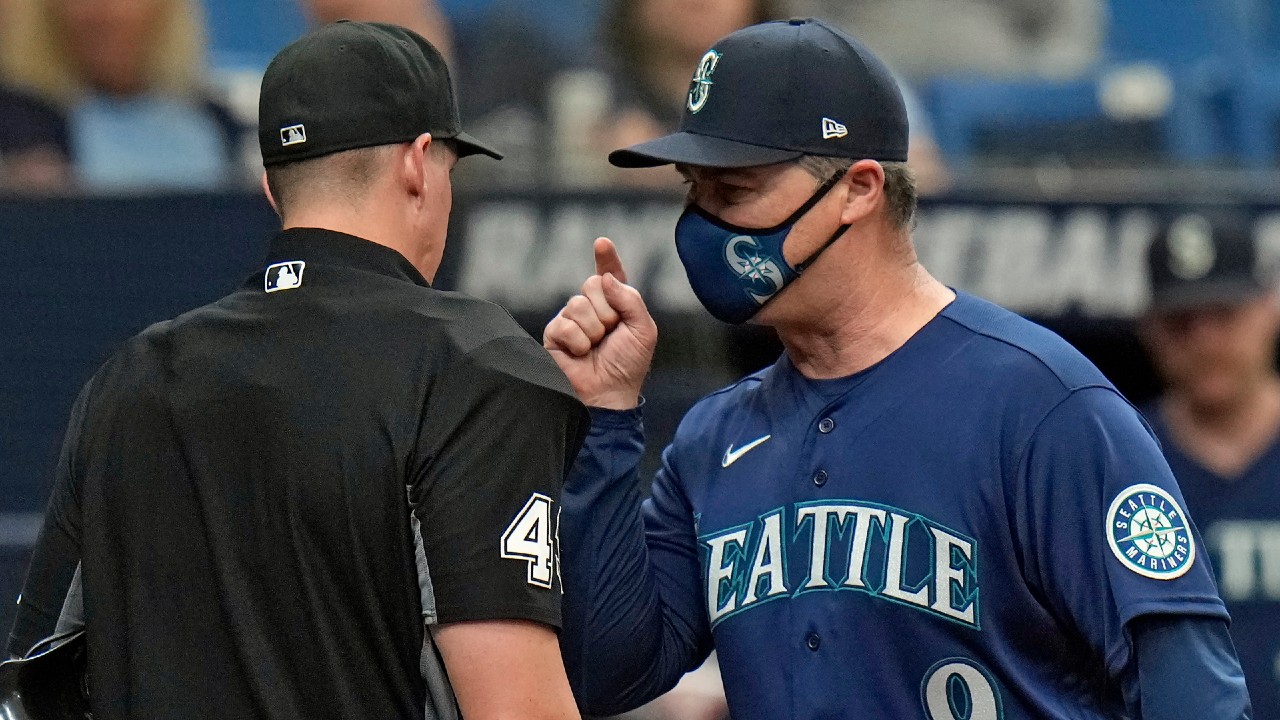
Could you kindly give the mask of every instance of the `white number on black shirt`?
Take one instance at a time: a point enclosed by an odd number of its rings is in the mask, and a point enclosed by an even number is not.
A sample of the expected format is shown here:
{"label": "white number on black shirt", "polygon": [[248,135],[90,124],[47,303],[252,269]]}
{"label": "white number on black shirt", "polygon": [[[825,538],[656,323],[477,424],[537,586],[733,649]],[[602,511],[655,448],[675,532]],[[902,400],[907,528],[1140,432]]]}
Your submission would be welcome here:
{"label": "white number on black shirt", "polygon": [[534,493],[506,529],[501,538],[501,556],[506,559],[524,560],[528,563],[527,578],[530,584],[550,589],[552,584],[555,553],[551,511],[553,500],[540,493]]}

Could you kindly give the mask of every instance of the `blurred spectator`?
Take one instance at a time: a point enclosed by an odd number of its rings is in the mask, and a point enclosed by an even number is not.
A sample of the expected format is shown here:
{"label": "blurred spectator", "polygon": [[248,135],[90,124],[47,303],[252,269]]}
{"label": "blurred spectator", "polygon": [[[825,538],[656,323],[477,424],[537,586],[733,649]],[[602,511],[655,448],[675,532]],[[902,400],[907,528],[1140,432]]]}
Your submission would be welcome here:
{"label": "blurred spectator", "polygon": [[454,177],[461,186],[533,187],[554,184],[561,150],[551,136],[549,101],[568,95],[552,90],[553,80],[569,67],[592,65],[593,51],[590,45],[561,37],[547,22],[547,15],[563,15],[575,0],[554,0],[546,6],[533,0],[470,0],[461,3],[445,1],[459,21],[454,27],[461,107],[464,122],[474,132],[488,138],[506,154],[502,163],[461,166]]}
{"label": "blurred spectator", "polygon": [[[611,0],[602,13],[600,34],[606,56],[604,60],[608,83],[601,86],[608,106],[604,116],[586,131],[592,134],[587,143],[577,148],[566,148],[567,152],[589,153],[591,164],[580,179],[590,182],[607,177],[611,182],[657,186],[676,186],[682,181],[671,166],[642,170],[614,171],[604,162],[607,152],[674,131],[681,118],[692,75],[705,51],[721,38],[747,25],[785,17],[786,9],[779,0]],[[558,132],[563,139],[571,139],[571,133]]]}
{"label": "blurred spectator", "polygon": [[26,87],[63,108],[66,115],[75,172],[79,180],[91,189],[210,188],[246,178],[239,160],[245,130],[225,107],[211,97],[204,84],[201,16],[194,0],[9,0],[6,22],[0,28],[0,70],[7,81]]}
{"label": "blurred spectator", "polygon": [[1242,218],[1206,213],[1190,213],[1176,219],[1156,239],[1148,256],[1153,305],[1141,323],[1141,336],[1168,390],[1146,411],[1204,540],[1232,619],[1231,628],[1257,718],[1280,718],[1280,379],[1276,367],[1280,319],[1280,302],[1273,273],[1259,267],[1252,230]]}
{"label": "blurred spectator", "polygon": [[838,0],[800,0],[804,11],[839,24],[859,38],[892,67],[913,82],[947,73],[977,73],[996,77],[1029,76],[1058,79],[1077,77],[1089,69],[1098,59],[1104,34],[1105,10],[1102,0]]}
{"label": "blurred spectator", "polygon": [[52,106],[29,94],[0,87],[0,189],[15,191],[53,191],[67,188],[70,178],[69,144],[66,125],[60,113]]}
{"label": "blurred spectator", "polygon": [[415,31],[426,39],[449,60],[453,60],[453,42],[448,24],[436,0],[301,0],[304,11],[315,24],[323,24],[346,18],[353,20],[394,23]]}
{"label": "blurred spectator", "polygon": [[[585,130],[592,139],[580,150],[590,155],[575,174],[590,184],[604,174],[610,182],[670,187],[681,180],[670,166],[618,173],[604,164],[607,152],[674,131],[680,123],[692,73],[704,53],[720,38],[746,25],[787,17],[791,6],[780,0],[614,0],[604,9],[601,34],[605,51],[608,80],[601,89],[580,89],[577,94],[607,94],[607,107],[600,122]],[[918,190],[923,194],[935,193],[946,185],[946,173],[920,102],[906,84],[902,83],[912,130],[910,164],[916,173]],[[572,125],[566,132],[560,120],[558,135],[564,145],[585,131]],[[582,108],[580,103],[573,103],[564,114],[589,115],[593,108]]]}
{"label": "blurred spectator", "polygon": [[[56,109],[34,96],[8,88],[0,82],[0,190],[41,192],[64,188],[69,180],[69,152],[66,125],[61,115]],[[0,28],[6,24],[6,0],[0,0]]]}

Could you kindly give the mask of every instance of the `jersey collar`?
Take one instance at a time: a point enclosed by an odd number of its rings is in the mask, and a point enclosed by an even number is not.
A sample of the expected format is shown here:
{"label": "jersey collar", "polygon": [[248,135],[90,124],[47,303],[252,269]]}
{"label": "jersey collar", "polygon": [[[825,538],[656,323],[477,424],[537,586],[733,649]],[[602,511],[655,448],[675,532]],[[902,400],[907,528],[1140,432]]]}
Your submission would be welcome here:
{"label": "jersey collar", "polygon": [[289,228],[281,231],[272,238],[265,265],[296,260],[319,264],[334,265],[368,271],[414,283],[423,287],[430,287],[430,283],[421,274],[405,257],[395,250],[377,243],[344,233],[320,228]]}

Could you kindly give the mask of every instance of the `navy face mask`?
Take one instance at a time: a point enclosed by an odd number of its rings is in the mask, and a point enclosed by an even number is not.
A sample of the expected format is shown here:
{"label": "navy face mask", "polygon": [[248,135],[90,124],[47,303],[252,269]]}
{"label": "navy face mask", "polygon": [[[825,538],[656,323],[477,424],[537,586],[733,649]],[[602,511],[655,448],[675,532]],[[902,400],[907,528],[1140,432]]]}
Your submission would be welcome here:
{"label": "navy face mask", "polygon": [[695,204],[689,204],[675,227],[676,247],[694,293],[713,316],[726,323],[739,324],[751,318],[788,284],[796,279],[824,251],[851,226],[843,224],[821,247],[794,268],[785,259],[781,248],[795,223],[827,194],[846,173],[841,171],[830,178],[798,209],[780,224],[769,228],[746,228],[723,222]]}

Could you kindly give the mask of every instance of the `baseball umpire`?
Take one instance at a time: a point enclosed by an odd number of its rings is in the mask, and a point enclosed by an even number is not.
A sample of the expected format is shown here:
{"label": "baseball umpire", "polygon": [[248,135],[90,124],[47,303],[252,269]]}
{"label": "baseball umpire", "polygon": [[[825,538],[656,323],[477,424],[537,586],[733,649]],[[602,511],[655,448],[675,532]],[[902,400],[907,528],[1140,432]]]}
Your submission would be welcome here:
{"label": "baseball umpire", "polygon": [[441,260],[451,203],[450,171],[459,156],[498,153],[461,131],[451,82],[441,55],[420,36],[394,25],[342,22],[323,27],[282,50],[265,72],[260,103],[260,141],[269,193],[284,223],[264,264],[237,291],[214,303],[147,329],[116,352],[85,386],[72,411],[54,489],[7,648],[12,657],[44,652],[49,638],[83,625],[87,644],[89,702],[95,718],[576,718],[558,647],[561,594],[555,537],[561,484],[589,419],[560,370],[500,307],[430,286]]}
{"label": "baseball umpire", "polygon": [[775,364],[701,400],[684,418],[643,504],[636,470],[643,444],[638,396],[657,336],[640,294],[624,284],[614,245],[602,238],[595,245],[597,272],[546,328],[544,341],[592,411],[591,431],[565,486],[562,538],[566,589],[563,644],[570,681],[586,711],[625,711],[668,689],[716,647],[733,718],[813,718],[1238,720],[1249,716],[1249,702],[1223,607],[1182,496],[1147,425],[1098,370],[1058,337],[997,306],[939,283],[916,260],[910,232],[916,199],[906,159],[908,131],[900,93],[884,66],[855,39],[816,20],[755,25],[725,37],[704,55],[693,79],[680,132],[611,154],[613,164],[630,167],[675,163],[690,183],[687,208],[674,229],[676,246],[695,294],[713,315],[728,322],[753,321],[776,329],[786,351]]}

